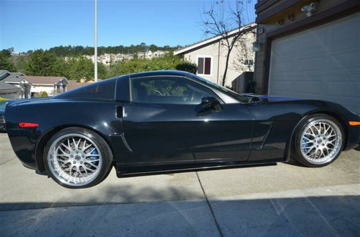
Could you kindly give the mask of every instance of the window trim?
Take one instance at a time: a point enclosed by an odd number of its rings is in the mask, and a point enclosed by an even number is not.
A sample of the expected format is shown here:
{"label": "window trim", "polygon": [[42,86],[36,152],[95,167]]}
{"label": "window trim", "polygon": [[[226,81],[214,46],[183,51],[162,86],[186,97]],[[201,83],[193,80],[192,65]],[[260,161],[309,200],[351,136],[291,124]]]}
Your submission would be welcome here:
{"label": "window trim", "polygon": [[198,62],[199,64],[198,60],[199,62],[199,58],[204,58],[204,73],[205,71],[205,58],[209,58],[211,59],[210,66],[210,74],[202,74],[198,73],[198,70],[196,73],[197,75],[202,76],[206,76],[210,77],[212,76],[213,68],[213,56],[207,55],[197,55],[196,57],[196,61],[197,67],[199,67]]}
{"label": "window trim", "polygon": [[129,89],[130,103],[143,104],[163,105],[174,105],[191,106],[195,106],[199,104],[181,104],[161,103],[153,103],[139,102],[133,101],[133,85],[132,81],[135,80],[139,79],[158,78],[178,78],[195,83],[209,90],[214,94],[215,98],[219,100],[220,104],[226,104],[224,101],[218,94],[214,89],[197,81],[185,76],[171,75],[154,75],[150,76],[136,77],[134,78],[130,77],[129,80]]}

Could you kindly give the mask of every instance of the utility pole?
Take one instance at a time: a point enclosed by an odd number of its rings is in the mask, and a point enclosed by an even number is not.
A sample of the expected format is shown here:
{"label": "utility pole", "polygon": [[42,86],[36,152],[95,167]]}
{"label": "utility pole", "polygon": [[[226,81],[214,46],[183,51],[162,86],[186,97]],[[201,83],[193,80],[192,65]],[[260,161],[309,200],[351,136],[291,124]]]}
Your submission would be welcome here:
{"label": "utility pole", "polygon": [[95,14],[94,21],[94,81],[97,82],[98,80],[98,73],[97,50],[97,32],[98,34],[97,30],[98,26],[97,25],[97,0],[93,0],[95,1],[95,9],[94,16]]}

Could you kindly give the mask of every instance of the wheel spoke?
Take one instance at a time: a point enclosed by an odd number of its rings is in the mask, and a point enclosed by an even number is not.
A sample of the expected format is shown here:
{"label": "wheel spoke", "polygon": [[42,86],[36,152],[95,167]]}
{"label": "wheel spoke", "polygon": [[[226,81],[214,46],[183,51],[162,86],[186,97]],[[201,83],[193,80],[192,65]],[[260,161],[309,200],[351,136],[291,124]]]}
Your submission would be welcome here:
{"label": "wheel spoke", "polygon": [[58,155],[68,156],[66,157],[70,156],[70,154],[66,152],[60,147],[58,149],[63,153]]}
{"label": "wheel spoke", "polygon": [[99,167],[95,165],[88,161],[85,161],[86,164],[88,164],[97,169]]}
{"label": "wheel spoke", "polygon": [[87,178],[88,174],[86,166],[82,166],[82,167],[85,172]]}
{"label": "wheel spoke", "polygon": [[[67,146],[63,143],[60,144],[60,145],[67,149],[69,151],[71,151],[71,148]],[[60,148],[60,147],[59,146],[59,148]]]}
{"label": "wheel spoke", "polygon": [[87,155],[91,155],[92,152],[95,151],[95,147],[94,149],[93,147],[91,151],[87,153]]}

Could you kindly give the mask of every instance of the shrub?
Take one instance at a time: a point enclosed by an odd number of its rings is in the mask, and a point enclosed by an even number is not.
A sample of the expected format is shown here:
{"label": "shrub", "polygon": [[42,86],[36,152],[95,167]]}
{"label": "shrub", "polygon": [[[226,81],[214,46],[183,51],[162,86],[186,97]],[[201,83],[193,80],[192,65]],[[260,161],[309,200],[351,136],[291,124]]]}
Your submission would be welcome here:
{"label": "shrub", "polygon": [[177,70],[186,71],[191,73],[196,74],[197,68],[196,64],[195,64],[188,62],[183,62],[179,64],[176,67]]}
{"label": "shrub", "polygon": [[48,97],[48,93],[46,91],[42,91],[38,93],[35,93],[34,97],[36,98],[47,97]]}

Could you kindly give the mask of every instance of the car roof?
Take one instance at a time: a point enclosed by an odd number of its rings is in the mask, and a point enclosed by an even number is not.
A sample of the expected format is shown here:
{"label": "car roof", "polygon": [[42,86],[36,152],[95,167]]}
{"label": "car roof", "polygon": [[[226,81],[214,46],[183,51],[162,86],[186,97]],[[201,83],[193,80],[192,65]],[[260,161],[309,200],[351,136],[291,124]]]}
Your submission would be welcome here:
{"label": "car roof", "polygon": [[189,73],[184,71],[170,70],[160,70],[156,71],[152,71],[137,73],[127,75],[131,78],[147,77],[150,76],[170,76],[188,76],[191,74]]}

